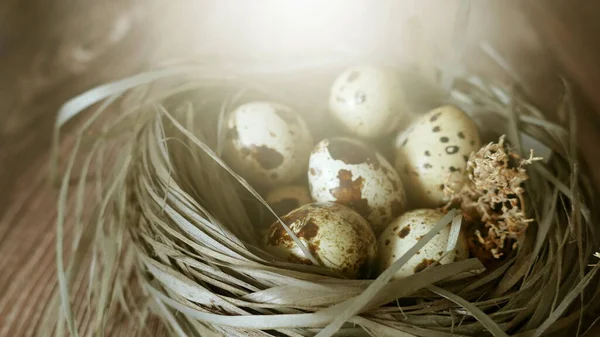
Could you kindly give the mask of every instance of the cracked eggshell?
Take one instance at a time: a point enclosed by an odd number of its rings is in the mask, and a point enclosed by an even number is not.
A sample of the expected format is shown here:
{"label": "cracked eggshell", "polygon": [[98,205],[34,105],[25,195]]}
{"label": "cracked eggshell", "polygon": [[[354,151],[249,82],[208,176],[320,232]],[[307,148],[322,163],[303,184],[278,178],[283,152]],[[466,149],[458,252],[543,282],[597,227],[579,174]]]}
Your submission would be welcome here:
{"label": "cracked eggshell", "polygon": [[308,159],[313,143],[311,135],[304,121],[294,110],[287,106],[273,102],[252,102],[240,106],[229,114],[226,123],[227,132],[224,147],[224,157],[228,164],[252,184],[262,187],[268,187],[276,185],[289,183],[297,178],[306,170]]}
{"label": "cracked eggshell", "polygon": [[362,142],[348,138],[329,138],[318,143],[310,155],[308,180],[312,198],[316,201],[328,201],[340,203],[354,209],[372,225],[375,233],[379,233],[387,224],[403,212],[405,204],[405,192],[402,182],[389,162],[380,154],[366,145]]}
{"label": "cracked eggshell", "polygon": [[[345,206],[333,203],[314,203],[303,206],[289,213],[280,219],[288,226],[322,266],[329,268],[350,278],[369,277],[371,266],[375,260],[377,247],[375,235],[367,222],[357,213]],[[279,222],[275,222],[271,227],[266,238],[266,249],[275,255],[289,262],[307,264],[313,264],[302,251],[288,234]]]}
{"label": "cracked eggshell", "polygon": [[264,200],[272,207],[276,214],[280,216],[286,214],[299,207],[312,202],[311,196],[307,186],[301,185],[287,185],[278,187],[270,191]]}
{"label": "cracked eggshell", "polygon": [[482,147],[476,123],[465,113],[454,106],[442,106],[429,112],[416,121],[405,131],[399,134],[395,143],[396,151],[395,167],[404,184],[406,190],[410,192],[408,199],[411,208],[436,207],[443,205],[446,201],[443,189],[446,178],[454,172],[464,172],[470,154]]}
{"label": "cracked eggshell", "polygon": [[[427,234],[444,215],[442,212],[432,209],[418,209],[406,213],[391,223],[382,233],[378,239],[378,264],[380,273],[384,271],[418,242],[423,236]],[[424,269],[428,266],[438,261],[442,264],[446,264],[468,258],[469,254],[466,238],[461,233],[454,250],[444,256],[450,233],[451,226],[449,224],[435,236],[420,250],[395,274],[394,278],[402,278],[416,273]]]}
{"label": "cracked eggshell", "polygon": [[330,113],[348,130],[359,137],[371,138],[386,134],[409,122],[410,116],[408,106],[405,99],[398,73],[393,69],[371,65],[363,65],[350,68],[341,74],[335,81],[330,91],[329,106]]}

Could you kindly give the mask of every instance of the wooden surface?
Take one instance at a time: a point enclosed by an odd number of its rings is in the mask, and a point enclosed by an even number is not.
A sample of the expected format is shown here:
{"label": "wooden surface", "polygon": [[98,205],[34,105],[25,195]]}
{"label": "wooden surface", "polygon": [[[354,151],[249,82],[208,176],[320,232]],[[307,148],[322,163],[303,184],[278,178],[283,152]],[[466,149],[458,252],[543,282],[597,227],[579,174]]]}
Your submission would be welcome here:
{"label": "wooden surface", "polygon": [[[39,327],[40,314],[50,305],[49,297],[56,288],[54,253],[57,192],[50,185],[47,178],[47,166],[52,127],[57,109],[66,99],[96,84],[134,73],[167,56],[177,55],[185,46],[176,45],[163,30],[167,24],[158,22],[157,18],[174,18],[183,13],[181,8],[167,10],[153,2],[141,7],[138,2],[117,0],[90,2],[70,0],[55,1],[52,6],[39,0],[23,1],[4,0],[0,6],[0,192],[0,337],[32,336]],[[555,71],[561,69],[577,82],[582,110],[579,136],[585,156],[598,167],[600,160],[596,154],[600,127],[600,62],[600,24],[596,19],[600,13],[600,6],[591,1],[575,6],[566,1],[529,2],[520,9],[514,2],[485,2],[475,9],[478,19],[487,22],[487,26],[478,33],[494,41],[495,45],[538,90],[540,102],[548,104],[556,87]],[[594,170],[597,186],[600,186],[598,170]],[[80,322],[85,336],[86,318]],[[111,335],[128,335],[126,330]],[[192,19],[202,22],[200,13]],[[600,332],[591,332],[592,336],[600,336]],[[63,141],[68,142],[73,138],[66,136]],[[80,317],[85,318],[85,313],[76,313]],[[478,55],[472,61],[477,65]]]}

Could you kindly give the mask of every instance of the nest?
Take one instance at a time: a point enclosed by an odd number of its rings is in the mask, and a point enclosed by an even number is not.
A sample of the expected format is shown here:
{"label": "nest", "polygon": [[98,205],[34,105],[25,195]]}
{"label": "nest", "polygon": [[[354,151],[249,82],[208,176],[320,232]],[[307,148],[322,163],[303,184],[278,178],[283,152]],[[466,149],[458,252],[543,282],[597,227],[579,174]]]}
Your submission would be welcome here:
{"label": "nest", "polygon": [[[482,243],[507,234],[515,248],[485,266],[476,258],[430,268],[401,280],[392,280],[393,274],[447,223],[460,224],[460,210],[448,205],[446,216],[405,255],[374,280],[346,280],[319,266],[279,262],[260,247],[261,220],[276,217],[257,191],[221,159],[224,114],[243,102],[259,99],[278,100],[303,112],[317,138],[336,133],[324,120],[329,85],[342,68],[361,60],[336,59],[332,62],[303,60],[296,63],[258,62],[192,62],[173,64],[92,90],[64,106],[58,126],[94,103],[96,110],[80,128],[64,173],[59,202],[59,277],[62,306],[58,331],[68,328],[75,337],[75,319],[72,314],[73,282],[83,275],[90,280],[87,301],[94,331],[102,336],[109,321],[125,317],[141,330],[149,319],[160,319],[174,336],[521,336],[572,335],[586,331],[600,305],[595,253],[600,245],[597,233],[597,210],[592,203],[595,193],[585,171],[585,163],[578,158],[572,119],[564,127],[546,118],[554,112],[543,113],[517,91],[472,74],[456,78],[448,88],[425,78],[430,104],[452,103],[480,119],[480,126],[493,125],[487,134],[488,141],[506,133],[511,150],[528,158],[529,149],[522,144],[526,137],[548,151],[542,160],[527,161],[527,182],[504,186],[528,193],[506,192],[519,197],[512,212],[528,229],[507,230],[509,219],[486,214],[497,225],[479,232]],[[63,230],[67,215],[79,225],[70,260],[63,262]],[[471,190],[470,208],[499,195],[478,195],[468,183],[461,188]],[[471,158],[473,175],[482,170],[474,153]],[[570,109],[568,89],[559,109]],[[76,193],[76,205],[67,205],[68,193]],[[77,185],[72,184],[76,169],[82,170]],[[92,220],[83,220],[88,209]],[[449,190],[455,197],[459,190]]]}

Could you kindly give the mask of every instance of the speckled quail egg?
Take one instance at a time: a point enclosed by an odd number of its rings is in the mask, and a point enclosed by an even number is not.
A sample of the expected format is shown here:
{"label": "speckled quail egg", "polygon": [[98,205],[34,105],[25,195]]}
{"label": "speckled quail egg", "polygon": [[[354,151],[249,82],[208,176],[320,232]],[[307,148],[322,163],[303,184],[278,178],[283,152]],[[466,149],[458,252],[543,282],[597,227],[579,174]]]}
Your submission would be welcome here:
{"label": "speckled quail egg", "polygon": [[[327,202],[323,203],[314,203],[303,206],[289,213],[280,219],[288,226],[322,266],[329,268],[349,278],[368,277],[372,263],[375,261],[377,245],[375,235],[366,220],[349,208],[335,203]],[[312,264],[278,221],[271,226],[266,239],[266,248],[275,255],[290,262],[308,264]]]}
{"label": "speckled quail egg", "polygon": [[[425,235],[431,230],[444,215],[442,212],[432,209],[417,209],[406,213],[391,223],[381,234],[378,239],[378,264],[381,273],[385,270],[411,248]],[[395,274],[395,278],[405,277],[421,271],[435,262],[446,264],[468,258],[469,253],[466,239],[461,233],[453,251],[445,255],[450,232],[450,224],[436,235],[421,249]]]}
{"label": "speckled quail egg", "polygon": [[410,120],[410,113],[404,95],[398,73],[393,69],[371,65],[363,65],[350,68],[341,74],[335,81],[330,91],[329,108],[332,115],[348,130],[359,137],[370,138],[389,133]]}
{"label": "speckled quail egg", "polygon": [[442,106],[429,112],[416,121],[405,131],[399,134],[395,143],[396,151],[395,167],[403,182],[406,190],[411,192],[408,197],[411,208],[437,207],[443,205],[445,201],[444,186],[445,181],[452,172],[463,172],[466,168],[466,164],[471,153],[482,147],[476,123],[465,113],[454,106]]}
{"label": "speckled quail egg", "polygon": [[275,188],[268,193],[265,199],[267,203],[271,206],[277,215],[284,215],[299,207],[312,202],[311,196],[307,186],[303,185],[286,185]]}
{"label": "speckled quail egg", "polygon": [[228,115],[226,126],[227,134],[224,146],[224,157],[228,164],[252,184],[259,186],[266,187],[289,183],[306,171],[308,159],[313,143],[311,135],[305,123],[299,115],[291,108],[275,102],[252,102],[240,106]]}
{"label": "speckled quail egg", "polygon": [[369,221],[376,233],[380,232],[387,224],[403,212],[405,204],[405,192],[402,182],[389,162],[380,154],[362,142],[353,139],[340,137],[325,139],[318,143],[310,155],[308,179],[312,198],[316,201],[328,201],[340,203],[353,209]]}

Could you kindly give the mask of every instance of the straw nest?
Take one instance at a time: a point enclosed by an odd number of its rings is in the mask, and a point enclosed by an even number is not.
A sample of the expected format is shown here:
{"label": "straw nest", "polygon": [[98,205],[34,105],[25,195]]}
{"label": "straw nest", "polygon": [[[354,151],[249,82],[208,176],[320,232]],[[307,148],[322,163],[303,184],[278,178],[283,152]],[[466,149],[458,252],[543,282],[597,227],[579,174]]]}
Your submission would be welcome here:
{"label": "straw nest", "polygon": [[[528,164],[526,190],[527,216],[533,219],[524,235],[518,237],[518,250],[487,269],[475,258],[431,268],[403,279],[391,280],[392,275],[443,226],[460,220],[459,211],[452,209],[420,243],[374,280],[343,279],[322,267],[279,262],[260,247],[257,222],[273,213],[260,195],[221,159],[223,116],[238,104],[260,98],[283,102],[303,112],[316,139],[334,132],[324,120],[329,85],[345,66],[365,61],[356,59],[241,61],[222,62],[207,59],[202,62],[179,63],[96,88],[72,100],[62,109],[56,129],[89,106],[95,108],[79,129],[71,156],[58,162],[64,176],[59,201],[58,266],[62,305],[58,331],[70,330],[75,336],[76,322],[70,310],[74,300],[71,288],[75,279],[83,274],[90,280],[87,301],[96,333],[103,334],[106,323],[124,315],[140,327],[157,316],[175,336],[520,336],[565,335],[585,332],[600,304],[595,253],[599,247],[595,193],[586,174],[586,164],[578,157],[574,134],[575,125],[567,84],[559,113],[567,118],[563,126],[545,117],[556,115],[556,111],[541,112],[516,90],[474,75],[455,77],[447,86],[433,78],[405,71],[415,95],[415,109],[422,111],[445,102],[460,106],[478,121],[485,143],[505,134],[516,152],[528,155],[532,138],[544,160]],[[63,229],[66,219],[75,220],[77,233],[69,261],[63,261]],[[75,194],[77,203],[67,206],[68,194]]]}

